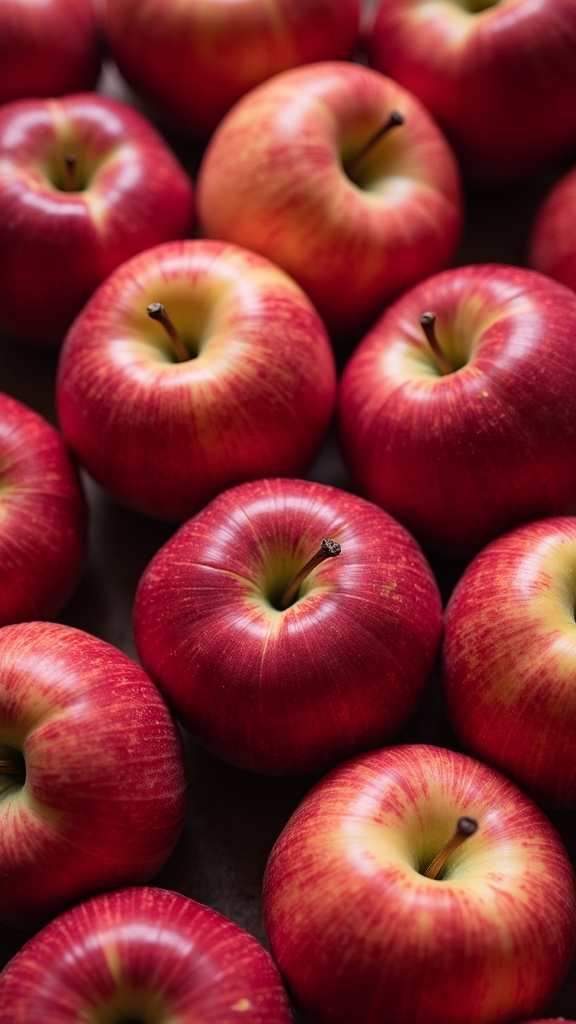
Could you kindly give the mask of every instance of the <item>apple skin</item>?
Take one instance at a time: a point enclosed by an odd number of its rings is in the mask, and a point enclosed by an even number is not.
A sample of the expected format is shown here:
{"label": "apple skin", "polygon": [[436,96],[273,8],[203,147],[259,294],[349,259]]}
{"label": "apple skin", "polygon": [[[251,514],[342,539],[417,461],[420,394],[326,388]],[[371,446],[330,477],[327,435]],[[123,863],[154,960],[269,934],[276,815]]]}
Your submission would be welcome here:
{"label": "apple skin", "polygon": [[438,121],[454,147],[466,176],[476,181],[500,182],[522,177],[570,152],[576,138],[576,23],[573,0],[527,0],[446,2],[442,0],[380,0],[368,45],[370,64],[415,93]]}
{"label": "apple skin", "polygon": [[482,551],[468,567],[452,595],[445,614],[445,636],[442,660],[442,680],[448,712],[458,737],[472,753],[498,768],[547,806],[576,808],[576,752],[574,744],[576,729],[576,644],[574,617],[576,598],[576,518],[559,517],[528,524],[500,537]]}
{"label": "apple skin", "polygon": [[[192,183],[160,135],[142,115],[118,101],[88,93],[80,93],[57,100],[24,100],[5,105],[0,112],[0,330],[39,344],[58,345],[71,323],[95,288],[121,263],[139,251],[164,241],[187,236],[191,230],[193,203]],[[70,153],[77,155],[79,190],[64,191],[65,156]]]}
{"label": "apple skin", "polygon": [[[57,379],[57,406],[62,429],[69,444],[93,476],[120,501],[148,515],[179,522],[189,517],[220,491],[243,480],[273,474],[293,476],[304,472],[316,453],[329,426],[335,404],[336,378],[334,358],[323,324],[301,289],[279,269],[255,254],[221,242],[195,240],[165,244],[141,254],[119,268],[99,290],[75,322],[63,345]],[[162,301],[195,358],[175,363],[164,330],[147,316],[147,304]]]}
{"label": "apple skin", "polygon": [[576,291],[576,167],[564,175],[548,194],[539,210],[532,230],[528,258],[529,266],[561,282]]}
{"label": "apple skin", "polygon": [[25,760],[25,777],[0,773],[0,923],[15,927],[33,927],[80,899],[112,887],[148,881],[166,860],[178,839],[185,816],[185,776],[180,735],[161,697],[142,669],[114,647],[81,631],[57,624],[34,622],[3,627],[0,631],[0,758]]}
{"label": "apple skin", "polygon": [[[290,820],[271,852],[264,881],[264,912],[271,952],[299,1009],[316,1024],[380,1024],[384,1019],[404,1024],[493,1024],[541,1012],[560,985],[574,951],[576,914],[573,872],[559,837],[542,812],[516,786],[490,768],[457,752],[413,744],[371,752],[336,768],[309,793]],[[441,880],[428,879],[421,873],[453,834],[460,815],[476,818],[479,828],[452,856]]]}
{"label": "apple skin", "polygon": [[51,618],[59,612],[73,592],[80,578],[86,554],[87,510],[81,484],[62,437],[43,417],[8,395],[0,393],[0,626],[29,619]]}
{"label": "apple skin", "polygon": [[[402,521],[424,546],[454,557],[469,557],[492,538],[526,520],[570,512],[576,498],[576,296],[569,289],[537,273],[510,266],[487,264],[459,268],[436,275],[412,289],[393,304],[356,349],[344,370],[339,390],[338,409],[341,445],[346,462],[362,493]],[[419,322],[424,311],[435,312],[438,342],[456,371],[442,376]]]}
{"label": "apple skin", "polygon": [[100,58],[95,13],[92,0],[2,0],[0,43],[0,103],[31,97],[51,97],[91,89],[95,86],[100,67]]}
{"label": "apple skin", "polygon": [[162,1024],[168,1020],[209,1024],[291,1024],[293,1018],[280,977],[269,955],[252,936],[217,912],[179,894],[154,887],[136,887],[98,896],[62,914],[26,943],[0,975],[0,1014],[3,1024],[74,1024],[83,1019],[105,1024],[141,1020],[151,1024]]}
{"label": "apple skin", "polygon": [[185,5],[171,0],[104,0],[105,28],[109,47],[124,77],[136,91],[150,101],[169,119],[193,134],[208,137],[231,106],[251,89],[275,74],[293,66],[331,59],[348,59],[352,57],[359,35],[360,0],[241,0],[188,0]]}
{"label": "apple skin", "polygon": [[[308,293],[334,337],[357,331],[371,321],[391,297],[449,263],[458,241],[462,220],[460,182],[455,159],[435,123],[416,99],[393,81],[361,65],[327,62],[283,72],[245,96],[225,118],[208,144],[197,181],[199,218],[204,236],[222,238],[258,251],[283,267]],[[377,145],[351,181],[344,168],[396,108],[404,115],[406,123],[391,130]]]}
{"label": "apple skin", "polygon": [[[242,767],[268,774],[321,772],[353,753],[372,747],[398,731],[414,710],[433,669],[441,632],[441,607],[437,584],[423,555],[407,531],[374,505],[336,488],[299,480],[267,480],[248,483],[225,492],[185,525],[162,547],[143,574],[135,600],[134,629],[140,660],[194,738],[215,755]],[[295,574],[318,549],[323,536],[341,543],[341,554],[324,562],[302,583],[297,600],[284,611],[278,610],[280,597]]]}

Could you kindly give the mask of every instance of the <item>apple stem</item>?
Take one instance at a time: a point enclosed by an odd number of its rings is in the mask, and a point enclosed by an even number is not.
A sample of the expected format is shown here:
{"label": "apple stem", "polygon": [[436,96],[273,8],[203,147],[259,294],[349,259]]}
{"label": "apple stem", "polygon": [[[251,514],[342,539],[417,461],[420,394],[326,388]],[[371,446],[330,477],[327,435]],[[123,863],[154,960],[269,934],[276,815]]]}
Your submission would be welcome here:
{"label": "apple stem", "polygon": [[78,190],[77,173],[76,174],[77,169],[78,159],[76,155],[72,153],[68,153],[64,158],[65,172],[65,191],[71,192]]}
{"label": "apple stem", "polygon": [[475,833],[478,828],[478,824],[476,820],[472,818],[463,816],[458,820],[456,831],[452,837],[439,852],[429,865],[424,874],[426,878],[437,879],[439,873],[451,855],[467,838]]}
{"label": "apple stem", "polygon": [[298,591],[300,586],[309,573],[326,559],[332,557],[338,556],[341,552],[341,547],[339,543],[329,538],[323,538],[319,549],[299,571],[293,578],[287,587],[280,601],[280,609],[285,610],[293,601]]}
{"label": "apple stem", "polygon": [[171,341],[174,354],[175,354],[177,361],[182,362],[188,361],[190,358],[189,354],[182,340],[168,314],[163,304],[159,302],[154,302],[147,306],[147,311],[150,318],[160,323],[166,331]]}
{"label": "apple stem", "polygon": [[11,775],[18,775],[22,776],[24,774],[22,766],[22,763],[16,760],[8,759],[0,759],[0,775],[4,774]]}
{"label": "apple stem", "polygon": [[380,139],[394,127],[404,124],[405,118],[399,111],[393,110],[390,115],[388,121],[377,130],[368,140],[352,160],[346,165],[346,171],[349,177],[352,177],[365,157],[373,148]]}
{"label": "apple stem", "polygon": [[453,372],[453,368],[443,352],[438,342],[435,330],[436,315],[431,312],[423,312],[420,317],[420,322],[431,349],[436,359],[441,372],[445,375]]}

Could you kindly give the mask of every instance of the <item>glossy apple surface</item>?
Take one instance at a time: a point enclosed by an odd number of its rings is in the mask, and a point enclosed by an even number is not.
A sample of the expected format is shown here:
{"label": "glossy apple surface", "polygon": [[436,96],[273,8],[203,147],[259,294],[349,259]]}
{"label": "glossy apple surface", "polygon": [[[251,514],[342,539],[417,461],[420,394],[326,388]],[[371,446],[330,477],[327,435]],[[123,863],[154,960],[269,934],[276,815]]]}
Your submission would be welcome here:
{"label": "glossy apple surface", "polygon": [[176,0],[105,0],[104,9],[106,35],[113,56],[126,80],[170,119],[194,134],[208,137],[231,106],[248,91],[273,75],[293,66],[331,59],[352,58],[359,32],[360,0],[241,0],[188,0],[184,5]]}
{"label": "glossy apple surface", "polygon": [[[335,769],[310,792],[290,820],[271,853],[265,875],[264,910],[272,954],[301,1012],[316,1024],[379,1024],[385,1019],[404,1024],[494,1024],[539,1013],[559,987],[573,953],[576,929],[574,879],[568,856],[548,819],[516,786],[490,768],[461,754],[428,746],[412,745],[380,750],[358,757]],[[425,877],[424,871],[453,834],[460,816],[473,817],[479,828],[451,855],[438,878]]]}
{"label": "glossy apple surface", "polygon": [[574,614],[576,603],[576,518],[559,517],[528,524],[494,541],[473,560],[453,593],[446,611],[442,677],[448,711],[457,735],[472,753],[502,770],[546,805],[576,808],[576,628]]}
{"label": "glossy apple surface", "polygon": [[60,625],[36,622],[3,627],[0,631],[0,921],[15,928],[36,925],[78,900],[111,887],[148,881],[164,863],[179,837],[185,814],[185,779],[180,737],[166,706],[147,675],[131,659],[108,644],[81,631]]}
{"label": "glossy apple surface", "polygon": [[[329,427],[335,401],[336,383],[334,359],[323,324],[301,289],[279,269],[255,254],[224,243],[199,240],[161,245],[132,259],[112,275],[78,317],[63,345],[57,380],[57,410],[67,442],[96,479],[119,500],[147,514],[180,522],[194,513],[221,490],[243,480],[273,474],[292,476],[305,472]],[[189,359],[177,363],[164,328],[146,314],[148,305],[156,302],[163,303],[183,341]]]}
{"label": "glossy apple surface", "polygon": [[[315,304],[333,334],[342,334],[369,323],[392,296],[449,263],[457,244],[461,225],[460,183],[455,160],[443,136],[417,100],[396,83],[360,65],[327,62],[285,72],[256,89],[238,103],[220,125],[209,144],[198,175],[198,205],[203,234],[250,247],[278,263],[299,282]],[[355,167],[352,163],[375,132],[381,128],[395,109],[405,118],[404,124],[392,128]]]}
{"label": "glossy apple surface", "polygon": [[369,43],[369,63],[415,93],[438,121],[455,148],[467,176],[477,180],[496,182],[525,176],[572,150],[576,136],[576,23],[573,0],[387,0],[380,0]]}
{"label": "glossy apple surface", "polygon": [[76,587],[83,567],[86,550],[86,505],[78,476],[61,435],[37,413],[7,395],[0,393],[0,626],[31,619],[50,618],[59,612]]}
{"label": "glossy apple surface", "polygon": [[[435,580],[417,544],[401,526],[372,504],[338,489],[304,481],[279,479],[252,482],[223,493],[175,534],[151,561],[140,582],[135,603],[135,636],[141,661],[195,739],[217,756],[248,769],[272,774],[317,772],[360,750],[370,748],[399,730],[417,705],[434,665],[441,629],[440,600]],[[316,551],[325,536],[341,544],[342,552],[319,565],[302,583],[292,604],[282,611],[280,598],[292,578]]]}
{"label": "glossy apple surface", "polygon": [[[57,100],[21,100],[0,108],[0,329],[21,338],[43,344],[59,344],[72,321],[94,290],[119,264],[141,250],[170,239],[186,237],[192,227],[192,183],[163,139],[144,117],[123,103],[94,94],[80,93]],[[77,162],[67,178],[66,162],[70,155]]]}
{"label": "glossy apple surface", "polygon": [[100,59],[94,8],[92,0],[2,0],[0,11],[0,104],[22,98],[60,96],[68,93],[92,89],[95,85],[100,65]]}
{"label": "glossy apple surface", "polygon": [[576,291],[576,167],[560,179],[547,196],[538,213],[532,230],[528,260],[533,268],[561,282]]}
{"label": "glossy apple surface", "polygon": [[[356,350],[344,370],[339,393],[340,438],[345,459],[363,494],[396,516],[426,546],[455,557],[468,557],[501,532],[529,519],[569,512],[576,496],[576,297],[569,289],[533,272],[509,266],[476,265],[451,270],[423,282],[394,302]],[[451,371],[443,373],[420,324],[421,314],[429,311],[436,315],[436,337]]]}
{"label": "glossy apple surface", "polygon": [[169,1021],[178,1024],[290,1024],[293,1019],[281,980],[268,954],[252,936],[215,911],[174,892],[151,887],[126,889],[98,896],[60,915],[25,945],[0,975],[0,1013],[3,1024],[77,1024],[79,1020],[110,1024],[164,1024]]}

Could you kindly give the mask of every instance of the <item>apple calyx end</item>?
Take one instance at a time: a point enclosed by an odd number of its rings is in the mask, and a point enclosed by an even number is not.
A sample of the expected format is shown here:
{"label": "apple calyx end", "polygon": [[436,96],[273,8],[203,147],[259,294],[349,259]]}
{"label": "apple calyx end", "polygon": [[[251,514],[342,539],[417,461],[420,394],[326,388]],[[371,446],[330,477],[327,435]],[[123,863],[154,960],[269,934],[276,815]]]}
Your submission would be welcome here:
{"label": "apple calyx end", "polygon": [[338,556],[341,552],[341,546],[337,541],[326,537],[322,539],[320,547],[317,551],[296,574],[288,585],[283,594],[279,604],[279,610],[284,611],[293,603],[300,587],[302,583],[312,570],[322,563],[325,559]]}
{"label": "apple calyx end", "polygon": [[64,158],[64,190],[68,192],[78,191],[77,169],[78,161],[77,155],[73,153],[67,153]]}
{"label": "apple calyx end", "polygon": [[149,317],[162,325],[170,339],[172,350],[177,362],[184,362],[189,361],[190,356],[183,342],[165,308],[161,302],[152,302],[147,307],[147,312]]}

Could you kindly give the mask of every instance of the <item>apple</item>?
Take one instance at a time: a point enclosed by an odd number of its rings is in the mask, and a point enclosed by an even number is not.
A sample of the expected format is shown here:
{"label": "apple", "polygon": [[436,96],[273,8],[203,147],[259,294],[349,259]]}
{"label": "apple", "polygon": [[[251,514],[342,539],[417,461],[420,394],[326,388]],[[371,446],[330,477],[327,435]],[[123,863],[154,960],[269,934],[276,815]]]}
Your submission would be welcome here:
{"label": "apple", "polygon": [[392,296],[449,263],[458,241],[462,220],[460,184],[455,158],[437,127],[419,101],[393,81],[363,66],[340,62],[326,62],[283,72],[245,96],[221,123],[208,145],[198,177],[198,210],[203,234],[249,247],[278,263],[304,287],[335,337],[356,331],[373,319]]}
{"label": "apple", "polygon": [[140,580],[135,602],[134,629],[140,660],[185,726],[200,744],[222,759],[267,775],[320,772],[353,753],[372,747],[397,732],[415,709],[433,669],[441,632],[441,604],[436,582],[417,544],[401,526],[374,505],[338,489],[306,481],[273,479],[246,483],[220,495],[178,531],[156,554]]}
{"label": "apple", "polygon": [[373,751],[337,767],[304,798],[274,846],[265,872],[264,893],[265,921],[274,958],[300,1011],[317,1024],[380,1024],[384,1020],[402,1024],[496,1024],[536,1014],[548,1003],[568,970],[576,939],[575,881],[566,851],[548,819],[517,787],[489,767],[462,754],[430,746],[412,745]]}
{"label": "apple", "polygon": [[531,234],[528,261],[533,268],[561,282],[576,291],[576,168],[573,168],[552,188],[538,212]]}
{"label": "apple", "polygon": [[339,425],[343,455],[362,493],[397,517],[426,546],[453,557],[469,557],[490,539],[525,520],[569,512],[576,498],[576,294],[536,272],[510,266],[490,264],[462,267],[433,276],[406,293],[389,308],[353,354],[343,372],[339,395]]}
{"label": "apple", "polygon": [[0,601],[0,626],[29,619],[50,618],[59,612],[73,592],[80,578],[86,553],[86,505],[78,475],[68,453],[62,436],[40,415],[6,394],[0,393],[0,562],[1,570]]}
{"label": "apple", "polygon": [[576,23],[573,0],[410,0],[379,0],[368,49],[369,63],[415,93],[437,120],[454,147],[467,177],[480,181],[500,182],[524,176],[570,152],[576,139]]}
{"label": "apple", "polygon": [[57,1024],[76,1024],[80,1021],[96,1021],[100,1024],[164,1024],[167,1020],[204,1024],[291,1024],[293,1019],[281,979],[268,953],[248,933],[217,912],[179,894],[154,887],[137,887],[99,895],[62,914],[26,943],[0,975],[0,1014],[3,1024]]}
{"label": "apple", "polygon": [[104,24],[111,53],[129,84],[170,120],[193,134],[208,137],[226,112],[244,94],[278,72],[297,65],[330,59],[352,58],[359,34],[360,0],[241,0],[189,0],[184,4],[174,0],[104,0]]}
{"label": "apple", "polygon": [[59,344],[72,321],[94,290],[119,264],[141,250],[170,239],[185,237],[192,227],[192,183],[162,138],[143,116],[118,101],[85,92],[55,100],[22,100],[0,107],[0,330],[40,344]]}
{"label": "apple", "polygon": [[95,13],[92,0],[2,0],[0,19],[0,104],[21,98],[58,96],[94,87],[99,73],[100,59]]}
{"label": "apple", "polygon": [[185,778],[180,735],[162,699],[144,671],[116,648],[79,630],[57,624],[34,622],[2,627],[0,631],[0,924],[27,928],[38,924],[76,901],[112,887],[148,881],[166,860],[180,835],[185,813]]}
{"label": "apple", "polygon": [[185,520],[223,489],[244,480],[269,474],[296,475],[304,472],[319,447],[328,428],[335,404],[336,384],[334,358],[323,324],[305,295],[289,277],[262,257],[222,242],[196,240],[163,244],[139,255],[115,271],[77,318],[63,345],[57,379],[57,408],[65,438],[89,471],[116,499],[146,514],[169,520]]}
{"label": "apple", "polygon": [[576,753],[574,738],[576,731],[576,635],[574,617],[576,602],[576,518],[556,517],[525,525],[495,540],[473,560],[454,591],[446,611],[442,677],[448,712],[457,735],[472,753],[497,767],[546,805],[576,808]]}

